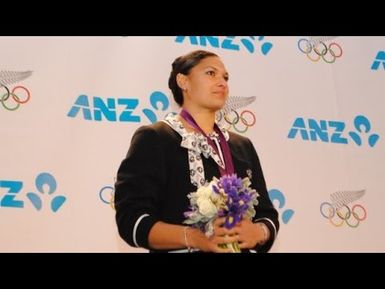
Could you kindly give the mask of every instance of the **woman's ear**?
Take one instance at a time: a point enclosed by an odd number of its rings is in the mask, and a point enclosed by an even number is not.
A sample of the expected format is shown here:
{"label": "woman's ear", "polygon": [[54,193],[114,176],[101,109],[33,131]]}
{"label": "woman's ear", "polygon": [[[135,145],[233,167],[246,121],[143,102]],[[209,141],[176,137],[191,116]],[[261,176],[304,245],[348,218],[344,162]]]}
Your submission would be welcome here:
{"label": "woman's ear", "polygon": [[186,91],[187,89],[186,83],[187,81],[187,76],[181,73],[178,73],[176,77],[176,81],[178,86],[180,87],[182,91]]}

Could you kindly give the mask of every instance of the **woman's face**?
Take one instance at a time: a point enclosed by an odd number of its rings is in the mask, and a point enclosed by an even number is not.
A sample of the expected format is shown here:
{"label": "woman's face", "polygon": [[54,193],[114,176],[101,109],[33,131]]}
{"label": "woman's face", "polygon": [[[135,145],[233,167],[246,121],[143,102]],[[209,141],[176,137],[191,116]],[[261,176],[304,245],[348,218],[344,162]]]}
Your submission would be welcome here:
{"label": "woman's face", "polygon": [[219,57],[211,56],[200,61],[197,65],[192,68],[187,76],[185,76],[184,87],[186,89],[185,94],[185,101],[201,107],[216,111],[223,107],[227,99],[229,93],[228,82],[228,72]]}

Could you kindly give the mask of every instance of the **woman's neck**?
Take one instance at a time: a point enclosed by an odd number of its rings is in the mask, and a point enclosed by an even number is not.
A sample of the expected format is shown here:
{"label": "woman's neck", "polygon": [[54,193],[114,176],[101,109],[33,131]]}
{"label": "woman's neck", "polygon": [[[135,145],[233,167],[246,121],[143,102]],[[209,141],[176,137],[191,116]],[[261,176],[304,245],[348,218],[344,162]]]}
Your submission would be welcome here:
{"label": "woman's neck", "polygon": [[[195,110],[191,108],[182,107],[194,118],[194,119],[198,125],[206,134],[206,135],[213,132],[214,131],[215,117],[215,111],[206,110],[198,109],[200,110]],[[194,128],[190,125],[182,118],[181,118],[183,122],[184,126],[189,128],[194,131]]]}

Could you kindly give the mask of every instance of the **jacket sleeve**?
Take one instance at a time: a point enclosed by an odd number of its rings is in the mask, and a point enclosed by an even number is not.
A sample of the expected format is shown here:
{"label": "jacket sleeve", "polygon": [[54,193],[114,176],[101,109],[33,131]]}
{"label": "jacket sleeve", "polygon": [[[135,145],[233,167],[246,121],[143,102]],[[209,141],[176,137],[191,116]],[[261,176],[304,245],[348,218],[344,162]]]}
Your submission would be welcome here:
{"label": "jacket sleeve", "polygon": [[122,161],[117,174],[117,179],[115,185],[115,199],[116,219],[118,230],[120,235],[129,245],[137,247],[143,247],[149,249],[148,237],[150,230],[155,223],[159,221],[158,216],[160,199],[159,195],[162,189],[164,183],[166,170],[164,166],[163,154],[157,132],[149,126],[141,126],[134,134],[126,158]]}
{"label": "jacket sleeve", "polygon": [[256,214],[254,218],[253,217],[253,222],[263,222],[267,226],[270,231],[270,237],[268,241],[262,245],[258,245],[254,248],[259,252],[267,252],[271,249],[279,229],[278,211],[274,207],[268,195],[266,184],[262,169],[259,158],[255,149],[251,141],[249,140],[250,151],[253,165],[252,176],[252,185],[254,189],[256,189],[259,194],[258,200],[259,202],[256,208]]}

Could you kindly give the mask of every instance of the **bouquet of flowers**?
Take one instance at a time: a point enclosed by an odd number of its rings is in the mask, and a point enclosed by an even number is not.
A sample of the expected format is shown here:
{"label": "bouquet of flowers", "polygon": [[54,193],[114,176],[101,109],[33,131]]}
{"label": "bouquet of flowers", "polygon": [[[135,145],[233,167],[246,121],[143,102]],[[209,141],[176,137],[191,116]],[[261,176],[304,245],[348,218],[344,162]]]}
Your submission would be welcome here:
{"label": "bouquet of flowers", "polygon": [[[254,208],[258,203],[257,197],[260,195],[254,189],[250,188],[251,182],[249,178],[245,177],[244,179],[238,178],[236,174],[222,176],[219,180],[215,176],[211,182],[207,183],[203,186],[199,187],[197,191],[187,195],[190,201],[190,210],[184,213],[186,219],[183,223],[192,225],[201,229],[209,237],[214,234],[213,227],[214,220],[219,217],[225,217],[225,221],[224,226],[228,229],[233,228],[243,217],[252,218],[256,213]],[[241,252],[237,242],[229,244],[223,244],[220,246],[231,248],[232,252]]]}

